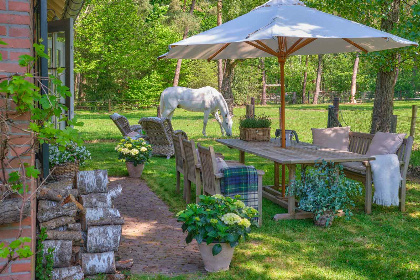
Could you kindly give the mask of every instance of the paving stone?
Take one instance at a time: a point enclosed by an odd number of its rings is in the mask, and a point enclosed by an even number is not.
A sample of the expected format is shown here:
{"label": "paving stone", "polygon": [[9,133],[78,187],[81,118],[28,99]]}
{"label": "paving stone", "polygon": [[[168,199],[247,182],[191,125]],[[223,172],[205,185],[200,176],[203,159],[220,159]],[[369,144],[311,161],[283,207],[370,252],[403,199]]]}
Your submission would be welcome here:
{"label": "paving stone", "polygon": [[122,235],[120,247],[116,255],[120,260],[133,259],[134,263],[131,269],[131,273],[136,274],[143,274],[148,273],[153,274],[174,275],[190,273],[205,273],[204,267],[198,247],[195,241],[187,245],[185,241],[186,234],[182,233],[181,223],[177,222],[172,212],[170,212],[168,206],[153,193],[147,186],[143,180],[123,177],[125,178],[110,178],[109,189],[121,183],[123,193],[114,200],[114,205],[120,212],[126,223],[122,227]]}

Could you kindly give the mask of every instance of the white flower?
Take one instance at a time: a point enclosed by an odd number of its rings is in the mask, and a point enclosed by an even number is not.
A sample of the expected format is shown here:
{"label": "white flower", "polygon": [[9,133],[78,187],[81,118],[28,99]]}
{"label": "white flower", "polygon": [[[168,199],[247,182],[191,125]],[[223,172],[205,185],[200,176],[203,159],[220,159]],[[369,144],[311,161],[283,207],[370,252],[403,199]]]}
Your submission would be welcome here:
{"label": "white flower", "polygon": [[242,220],[242,218],[236,214],[234,213],[228,213],[224,215],[223,215],[221,219],[224,223],[228,225],[239,224]]}
{"label": "white flower", "polygon": [[134,156],[138,154],[139,154],[139,150],[137,149],[133,149],[132,151],[131,149],[131,154]]}
{"label": "white flower", "polygon": [[141,147],[140,150],[142,152],[146,152],[147,150],[147,148],[145,147]]}

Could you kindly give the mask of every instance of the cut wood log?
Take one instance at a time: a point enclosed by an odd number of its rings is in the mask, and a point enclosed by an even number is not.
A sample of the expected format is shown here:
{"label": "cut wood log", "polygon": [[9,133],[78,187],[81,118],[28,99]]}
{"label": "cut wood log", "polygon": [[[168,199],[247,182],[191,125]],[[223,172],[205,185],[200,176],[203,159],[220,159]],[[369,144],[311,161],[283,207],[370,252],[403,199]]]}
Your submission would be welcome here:
{"label": "cut wood log", "polygon": [[74,224],[69,224],[67,225],[67,229],[70,231],[79,231],[83,230],[81,228],[81,224],[79,223],[72,223]]}
{"label": "cut wood log", "polygon": [[66,216],[71,217],[75,217],[77,214],[78,210],[76,206],[72,203],[62,206],[58,205],[58,202],[51,201],[47,200],[41,200],[38,204],[38,212],[37,217],[39,222],[41,223],[49,221],[56,218]]}
{"label": "cut wood log", "polygon": [[55,218],[46,222],[40,223],[40,228],[44,228],[44,227],[48,230],[50,230],[58,228],[62,226],[64,226],[75,223],[75,219],[74,217],[70,217],[64,216],[65,217],[61,217]]}
{"label": "cut wood log", "polygon": [[81,266],[73,266],[71,267],[57,268],[52,270],[51,277],[52,280],[62,280],[67,278],[71,279],[78,280],[84,279],[84,274],[82,270]]}
{"label": "cut wood log", "polygon": [[[21,208],[23,204],[23,199],[19,198],[9,198],[2,201],[0,201],[0,225],[4,224],[8,224],[18,222],[20,221],[20,214]],[[30,201],[27,201],[24,206],[23,213],[23,218],[26,218],[30,213]]]}
{"label": "cut wood log", "polygon": [[82,229],[86,231],[89,226],[93,226],[114,225],[121,225],[125,223],[118,210],[119,209],[111,208],[86,208],[86,212],[82,216],[81,223],[82,221]]}
{"label": "cut wood log", "polygon": [[80,246],[74,246],[72,247],[72,251],[71,264],[74,265],[80,265],[81,263],[81,255],[82,251]]}
{"label": "cut wood log", "polygon": [[90,194],[81,196],[81,203],[84,207],[89,208],[111,208],[112,206],[112,201],[111,196],[107,193],[92,193]]}
{"label": "cut wood log", "polygon": [[134,263],[133,259],[128,259],[126,260],[121,260],[116,262],[116,268],[118,271],[125,270],[130,270]]}
{"label": "cut wood log", "polygon": [[[56,268],[66,267],[70,266],[70,263],[72,251],[72,241],[70,240],[45,240],[47,241],[43,241],[44,249],[43,251],[45,256],[46,252],[47,253],[49,248],[55,249],[54,250],[52,254],[53,254],[53,267]],[[45,258],[43,261],[44,265],[45,263]]]}
{"label": "cut wood log", "polygon": [[109,225],[107,226],[91,226],[88,228],[87,239],[87,253],[98,253],[110,251],[117,251],[120,243],[122,225]]}
{"label": "cut wood log", "polygon": [[77,175],[77,187],[81,194],[98,193],[104,193],[108,192],[108,175],[107,170],[96,170],[92,171],[79,171]]}
{"label": "cut wood log", "polygon": [[108,193],[112,200],[113,199],[114,199],[120,195],[121,195],[122,191],[122,187],[121,185],[117,185],[117,187],[111,188]]}
{"label": "cut wood log", "polygon": [[82,239],[82,235],[80,231],[64,231],[52,230],[48,230],[46,231],[47,237],[47,239],[52,240],[64,240],[81,241]]}
{"label": "cut wood log", "polygon": [[82,254],[82,269],[85,275],[93,275],[102,273],[111,274],[116,273],[115,264],[114,253],[112,250],[111,252],[99,253],[86,253]]}
{"label": "cut wood log", "polygon": [[74,196],[70,194],[71,195],[69,195],[65,198],[61,204],[63,206],[67,204],[72,203],[81,211],[82,211],[82,214],[85,210],[85,208],[76,200]]}
{"label": "cut wood log", "polygon": [[49,183],[44,186],[46,187],[55,190],[67,190],[72,189],[74,184],[73,180],[69,179],[65,179],[67,180],[62,180]]}
{"label": "cut wood log", "polygon": [[40,200],[48,200],[57,201],[61,201],[62,197],[62,196],[58,191],[48,188],[41,188],[37,193],[37,199]]}

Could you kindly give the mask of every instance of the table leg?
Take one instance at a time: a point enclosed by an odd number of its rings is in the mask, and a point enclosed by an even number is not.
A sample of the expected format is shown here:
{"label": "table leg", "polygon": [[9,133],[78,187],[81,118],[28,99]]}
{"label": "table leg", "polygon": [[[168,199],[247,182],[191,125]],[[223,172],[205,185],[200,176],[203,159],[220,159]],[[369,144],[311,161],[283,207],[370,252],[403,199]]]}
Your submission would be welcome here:
{"label": "table leg", "polygon": [[[288,213],[292,215],[296,214],[295,213],[295,196],[293,195],[289,195],[288,198]],[[294,165],[288,165],[289,173],[289,187],[291,186],[291,182],[295,180],[295,176],[296,166]]]}
{"label": "table leg", "polygon": [[239,162],[243,164],[245,164],[245,152],[243,151],[239,151]]}
{"label": "table leg", "polygon": [[276,162],[274,162],[274,188],[275,190],[279,190],[280,188],[279,176],[280,176],[279,168],[280,164]]}

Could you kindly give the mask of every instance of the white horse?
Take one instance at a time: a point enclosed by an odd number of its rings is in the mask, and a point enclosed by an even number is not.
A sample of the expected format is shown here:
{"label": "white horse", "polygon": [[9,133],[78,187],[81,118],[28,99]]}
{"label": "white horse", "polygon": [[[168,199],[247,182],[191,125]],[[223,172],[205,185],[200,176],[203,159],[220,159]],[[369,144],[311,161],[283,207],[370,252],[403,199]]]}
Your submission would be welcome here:
{"label": "white horse", "polygon": [[[198,89],[193,89],[182,87],[169,87],[162,92],[160,100],[160,106],[161,116],[171,119],[176,108],[182,108],[189,111],[204,112],[203,130],[202,132],[205,137],[206,135],[206,127],[209,115],[211,112],[219,124],[223,136],[225,130],[227,136],[232,136],[232,119],[229,113],[227,104],[221,93],[220,93],[215,89],[209,86]],[[219,110],[223,119],[223,123],[219,117],[218,110]]]}

